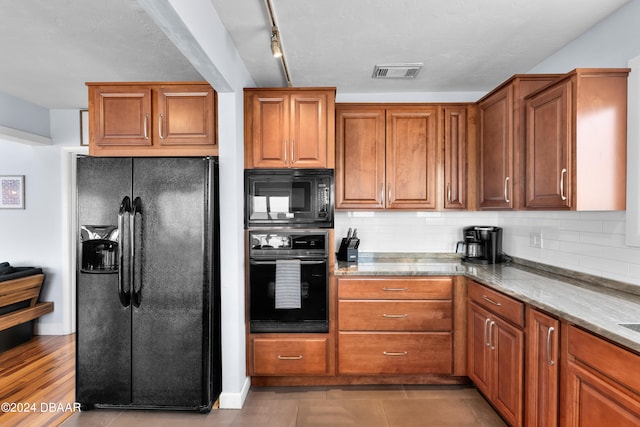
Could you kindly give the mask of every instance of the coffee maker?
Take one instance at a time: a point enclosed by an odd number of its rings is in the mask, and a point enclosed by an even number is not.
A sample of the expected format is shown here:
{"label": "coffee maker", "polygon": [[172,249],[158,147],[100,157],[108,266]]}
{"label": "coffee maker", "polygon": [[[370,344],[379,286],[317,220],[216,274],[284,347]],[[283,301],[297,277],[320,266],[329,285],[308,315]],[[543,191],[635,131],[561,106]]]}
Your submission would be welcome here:
{"label": "coffee maker", "polygon": [[493,226],[469,226],[463,228],[463,236],[464,240],[457,243],[456,250],[457,253],[463,253],[462,261],[471,263],[488,264],[500,263],[504,261],[502,250],[502,228]]}

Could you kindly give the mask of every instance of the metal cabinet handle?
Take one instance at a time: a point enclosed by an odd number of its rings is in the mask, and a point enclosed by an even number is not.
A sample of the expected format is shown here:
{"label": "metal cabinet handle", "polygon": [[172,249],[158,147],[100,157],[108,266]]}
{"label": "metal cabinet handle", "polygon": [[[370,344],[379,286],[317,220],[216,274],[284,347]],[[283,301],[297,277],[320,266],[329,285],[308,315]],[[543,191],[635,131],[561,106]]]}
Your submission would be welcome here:
{"label": "metal cabinet handle", "polygon": [[159,136],[160,139],[164,139],[163,134],[163,116],[162,112],[159,116],[158,126]]}
{"label": "metal cabinet handle", "polygon": [[284,157],[284,161],[286,164],[288,159],[287,152],[287,145],[288,142],[285,138],[283,146]]}
{"label": "metal cabinet handle", "polygon": [[547,361],[550,366],[552,366],[556,363],[552,360],[551,353],[551,336],[555,329],[554,327],[549,327],[547,334],[547,348],[546,346],[547,354]]}
{"label": "metal cabinet handle", "polygon": [[388,203],[391,203],[392,201],[392,189],[391,185],[389,185],[388,194]]}
{"label": "metal cabinet handle", "polygon": [[451,184],[449,183],[447,183],[447,203],[451,203]]}
{"label": "metal cabinet handle", "polygon": [[391,288],[383,287],[382,290],[385,291],[408,291],[409,289],[408,287],[400,288]]}
{"label": "metal cabinet handle", "polygon": [[485,295],[482,295],[483,300],[484,300],[496,306],[501,306],[501,303],[493,300]]}
{"label": "metal cabinet handle", "polygon": [[504,189],[504,199],[506,203],[510,203],[510,201],[508,197],[508,185],[510,178],[511,177],[507,177],[505,178]]}
{"label": "metal cabinet handle", "polygon": [[383,314],[383,317],[386,318],[408,318],[408,314]]}
{"label": "metal cabinet handle", "polygon": [[391,352],[383,351],[383,355],[388,356],[407,356],[408,354],[408,352],[407,351],[401,352]]}
{"label": "metal cabinet handle", "polygon": [[276,357],[280,360],[299,360],[303,359],[303,355],[291,356],[287,356],[279,355]]}
{"label": "metal cabinet handle", "polygon": [[380,188],[381,188],[380,193],[380,195],[381,203],[384,204],[385,200],[384,183],[381,183]]}
{"label": "metal cabinet handle", "polygon": [[146,114],[144,118],[143,129],[145,141],[149,139],[148,132],[148,128],[149,114]]}
{"label": "metal cabinet handle", "polygon": [[563,168],[561,172],[560,183],[560,192],[561,200],[565,201],[567,199],[565,191],[565,185],[564,178],[567,172],[567,168]]}
{"label": "metal cabinet handle", "polygon": [[489,326],[489,335],[490,347],[492,351],[495,350],[494,340],[493,335],[493,328],[495,325],[495,321],[491,321],[490,325]]}
{"label": "metal cabinet handle", "polygon": [[295,139],[292,139],[291,146],[291,154],[292,152],[291,161],[294,162],[295,160]]}
{"label": "metal cabinet handle", "polygon": [[488,318],[485,320],[484,329],[484,340],[485,346],[489,347],[490,345],[488,338],[487,330],[488,330],[487,326],[491,320],[492,319]]}

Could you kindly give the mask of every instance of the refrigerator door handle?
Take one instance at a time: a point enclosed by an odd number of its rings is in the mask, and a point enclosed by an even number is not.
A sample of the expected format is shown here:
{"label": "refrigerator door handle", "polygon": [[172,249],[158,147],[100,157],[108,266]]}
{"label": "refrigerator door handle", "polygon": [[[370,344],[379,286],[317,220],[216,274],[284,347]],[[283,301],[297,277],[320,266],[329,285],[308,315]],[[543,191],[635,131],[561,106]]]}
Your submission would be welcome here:
{"label": "refrigerator door handle", "polygon": [[130,250],[130,279],[132,294],[132,302],[135,307],[139,307],[141,302],[141,293],[142,287],[140,283],[139,290],[136,290],[135,276],[136,266],[136,246],[135,242],[136,230],[135,221],[137,213],[138,214],[142,215],[142,203],[140,197],[136,197],[133,202],[130,214],[130,243],[131,241]]}
{"label": "refrigerator door handle", "polygon": [[124,258],[123,241],[124,219],[125,213],[129,213],[131,209],[130,198],[125,195],[120,205],[118,216],[118,249],[119,255],[118,278],[118,293],[119,299],[123,307],[128,307],[130,304],[130,287],[127,292],[123,288],[124,278]]}

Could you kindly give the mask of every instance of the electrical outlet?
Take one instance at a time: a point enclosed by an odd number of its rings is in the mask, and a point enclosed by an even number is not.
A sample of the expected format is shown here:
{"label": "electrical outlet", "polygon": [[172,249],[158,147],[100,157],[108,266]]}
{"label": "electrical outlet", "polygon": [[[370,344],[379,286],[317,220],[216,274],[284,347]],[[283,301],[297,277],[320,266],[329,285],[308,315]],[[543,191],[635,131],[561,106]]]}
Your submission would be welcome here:
{"label": "electrical outlet", "polygon": [[542,248],[542,240],[541,233],[539,232],[530,232],[530,247],[537,248]]}

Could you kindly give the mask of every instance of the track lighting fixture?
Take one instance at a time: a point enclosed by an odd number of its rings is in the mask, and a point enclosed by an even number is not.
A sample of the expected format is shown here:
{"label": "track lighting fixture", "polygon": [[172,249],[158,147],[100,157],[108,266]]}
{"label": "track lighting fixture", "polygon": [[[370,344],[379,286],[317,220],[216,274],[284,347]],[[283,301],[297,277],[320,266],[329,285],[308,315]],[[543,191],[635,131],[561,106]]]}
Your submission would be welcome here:
{"label": "track lighting fixture", "polygon": [[279,32],[277,27],[273,25],[272,29],[271,42],[271,49],[272,53],[275,58],[280,58],[283,54],[279,38]]}

